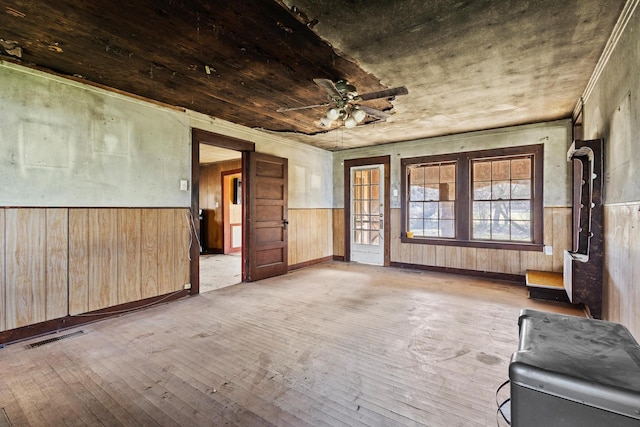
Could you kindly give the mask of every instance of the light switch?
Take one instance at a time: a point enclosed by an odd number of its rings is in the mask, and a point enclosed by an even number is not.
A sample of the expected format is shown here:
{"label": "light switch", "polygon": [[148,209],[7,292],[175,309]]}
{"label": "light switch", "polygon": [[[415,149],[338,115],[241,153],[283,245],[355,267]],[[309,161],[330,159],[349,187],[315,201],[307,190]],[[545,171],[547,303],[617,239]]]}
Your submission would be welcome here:
{"label": "light switch", "polygon": [[180,190],[183,191],[188,191],[188,180],[184,179],[181,179],[180,182]]}

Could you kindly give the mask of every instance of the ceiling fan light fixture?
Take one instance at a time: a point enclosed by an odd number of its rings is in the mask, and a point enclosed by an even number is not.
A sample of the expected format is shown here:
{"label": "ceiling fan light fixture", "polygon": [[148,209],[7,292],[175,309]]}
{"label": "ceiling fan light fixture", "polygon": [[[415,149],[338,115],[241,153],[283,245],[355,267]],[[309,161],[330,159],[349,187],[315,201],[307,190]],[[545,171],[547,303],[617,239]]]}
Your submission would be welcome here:
{"label": "ceiling fan light fixture", "polygon": [[321,125],[328,128],[332,126],[333,122],[334,121],[330,119],[326,116],[323,116],[320,121]]}
{"label": "ceiling fan light fixture", "polygon": [[362,110],[358,108],[355,108],[352,113],[351,115],[357,123],[361,123],[365,118],[366,117],[366,113]]}
{"label": "ceiling fan light fixture", "polygon": [[356,120],[353,116],[349,116],[344,122],[344,126],[349,129],[354,128],[358,123]]}
{"label": "ceiling fan light fixture", "polygon": [[336,108],[332,108],[328,110],[326,114],[326,118],[332,121],[336,120],[340,115],[340,111]]}

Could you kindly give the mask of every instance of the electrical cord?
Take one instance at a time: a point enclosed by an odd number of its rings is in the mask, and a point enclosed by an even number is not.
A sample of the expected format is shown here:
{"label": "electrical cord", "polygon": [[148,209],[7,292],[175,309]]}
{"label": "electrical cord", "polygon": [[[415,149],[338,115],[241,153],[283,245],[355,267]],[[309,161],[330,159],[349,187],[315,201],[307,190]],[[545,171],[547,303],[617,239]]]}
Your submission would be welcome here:
{"label": "electrical cord", "polygon": [[510,418],[508,419],[503,410],[504,406],[509,403],[511,399],[509,398],[500,403],[498,399],[498,394],[504,386],[510,383],[510,380],[506,380],[497,388],[495,397],[496,401],[497,408],[496,415],[496,420],[497,426],[500,426],[500,420],[499,415],[501,415],[504,420],[507,424],[507,425],[511,425]]}

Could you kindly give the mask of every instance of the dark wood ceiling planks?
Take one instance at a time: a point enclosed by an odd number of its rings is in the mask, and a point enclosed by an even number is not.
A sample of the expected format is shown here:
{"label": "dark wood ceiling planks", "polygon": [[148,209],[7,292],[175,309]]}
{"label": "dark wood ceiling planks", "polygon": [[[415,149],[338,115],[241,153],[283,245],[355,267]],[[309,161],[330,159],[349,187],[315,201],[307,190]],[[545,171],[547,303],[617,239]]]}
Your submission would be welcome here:
{"label": "dark wood ceiling planks", "polygon": [[[0,39],[16,42],[22,49],[21,62],[47,68],[64,75],[71,75],[113,88],[172,105],[186,108],[249,127],[312,134],[323,130],[316,125],[324,111],[320,109],[283,113],[275,112],[279,108],[321,103],[326,100],[324,92],[313,83],[312,78],[347,79],[356,84],[361,93],[384,88],[374,76],[362,70],[356,63],[339,55],[324,41],[280,4],[273,1],[244,1],[240,2],[197,0],[142,0],[131,2],[64,0],[52,2],[5,0],[0,13]],[[369,104],[378,109],[392,108],[386,100]]]}

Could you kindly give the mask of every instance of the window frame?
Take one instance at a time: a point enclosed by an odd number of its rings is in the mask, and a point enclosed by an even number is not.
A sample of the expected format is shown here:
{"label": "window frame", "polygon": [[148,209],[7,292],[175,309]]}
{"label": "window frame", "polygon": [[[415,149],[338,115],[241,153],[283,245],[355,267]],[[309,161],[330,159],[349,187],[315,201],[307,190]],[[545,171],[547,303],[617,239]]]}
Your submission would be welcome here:
{"label": "window frame", "polygon": [[[544,246],[543,238],[544,226],[543,171],[544,144],[538,144],[513,147],[472,151],[439,155],[414,157],[401,159],[401,234],[400,238],[402,243],[439,245],[529,251],[542,251]],[[532,214],[533,242],[476,240],[472,240],[472,206],[473,200],[471,176],[472,160],[485,160],[505,158],[526,155],[532,156],[532,201],[533,209]],[[456,162],[456,172],[455,237],[451,238],[406,236],[408,225],[409,201],[408,168],[413,165],[452,162]]]}

